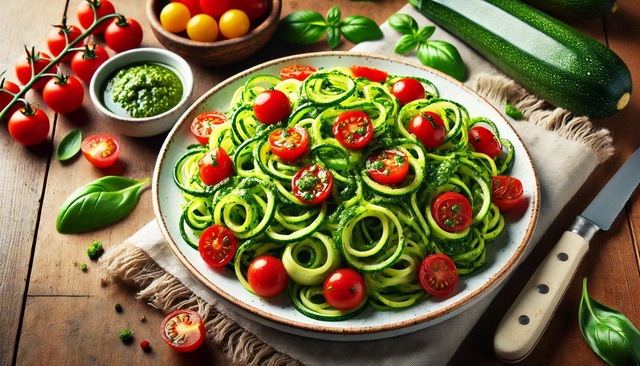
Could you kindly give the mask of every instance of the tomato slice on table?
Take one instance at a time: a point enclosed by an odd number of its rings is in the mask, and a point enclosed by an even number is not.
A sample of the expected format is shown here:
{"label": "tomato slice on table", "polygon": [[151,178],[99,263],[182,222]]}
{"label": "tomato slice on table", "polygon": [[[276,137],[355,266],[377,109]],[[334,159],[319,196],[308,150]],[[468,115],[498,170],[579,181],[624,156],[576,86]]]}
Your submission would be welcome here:
{"label": "tomato slice on table", "polygon": [[323,293],[326,300],[332,307],[341,310],[348,310],[354,308],[362,302],[366,293],[364,277],[354,269],[344,268],[333,272],[325,279],[323,287]]}
{"label": "tomato slice on table", "polygon": [[360,77],[368,79],[371,81],[376,82],[382,83],[387,80],[388,74],[381,70],[375,68],[371,68],[362,66],[351,66],[350,69],[353,74],[356,78],[360,78]]}
{"label": "tomato slice on table", "polygon": [[232,260],[236,252],[238,245],[232,231],[226,227],[221,225],[213,225],[203,231],[199,240],[198,250],[203,260],[209,265],[213,267],[222,267]]}
{"label": "tomato slice on table", "polygon": [[331,192],[333,184],[333,179],[331,173],[326,169],[317,165],[313,165],[308,167],[303,168],[296,173],[292,180],[292,190],[294,195],[302,202],[308,204],[316,204],[325,200]]}
{"label": "tomato slice on table", "polygon": [[296,65],[294,66],[288,66],[283,68],[280,72],[280,76],[282,80],[291,79],[295,79],[301,81],[303,81],[314,72],[318,70],[314,67],[303,65]]}
{"label": "tomato slice on table", "polygon": [[194,311],[186,309],[181,309],[172,313],[165,318],[161,325],[161,334],[166,343],[170,345],[172,349],[181,352],[190,352],[195,350],[203,344],[206,334],[202,320],[199,314]]}
{"label": "tomato slice on table", "polygon": [[267,90],[262,92],[255,98],[253,108],[256,118],[261,122],[267,124],[273,124],[283,120],[287,119],[291,111],[291,106],[288,97],[282,92],[278,90]]}
{"label": "tomato slice on table", "polygon": [[483,153],[492,158],[494,158],[500,154],[502,148],[500,143],[497,139],[494,133],[490,130],[482,126],[472,127],[469,131],[469,141],[477,152]]}
{"label": "tomato slice on table", "polygon": [[450,294],[454,289],[458,281],[458,275],[455,264],[453,262],[447,255],[439,253],[427,256],[420,264],[418,272],[418,279],[422,288],[433,296],[445,296]]}
{"label": "tomato slice on table", "polygon": [[435,113],[431,112],[424,112],[415,116],[409,123],[409,132],[415,135],[424,145],[428,149],[434,149],[441,145],[444,141],[447,134],[444,123],[441,117]]}
{"label": "tomato slice on table", "polygon": [[100,168],[104,168],[113,165],[117,160],[120,154],[120,143],[118,139],[108,134],[93,134],[84,139],[81,145],[81,150],[85,158],[94,166]]}
{"label": "tomato slice on table", "polygon": [[221,148],[214,148],[205,154],[198,164],[201,181],[206,185],[212,186],[231,176],[233,169],[233,164],[229,156],[225,150]]}
{"label": "tomato slice on table", "polygon": [[369,158],[366,164],[367,172],[372,179],[379,183],[388,185],[397,184],[403,181],[408,174],[409,166],[408,158],[406,154],[398,150],[384,150],[379,153]]}
{"label": "tomato slice on table", "polygon": [[307,151],[309,143],[309,135],[305,128],[299,127],[276,130],[270,133],[268,140],[271,152],[283,160],[288,161],[292,161],[300,157]]}
{"label": "tomato slice on table", "polygon": [[492,179],[492,202],[501,210],[509,210],[519,205],[523,197],[523,188],[522,183],[518,178],[507,176],[494,176]]}
{"label": "tomato slice on table", "polygon": [[265,297],[270,297],[278,295],[287,287],[288,275],[284,266],[281,260],[272,256],[262,256],[253,260],[248,268],[247,275],[247,280],[251,288],[257,295]]}
{"label": "tomato slice on table", "polygon": [[432,215],[440,228],[448,232],[458,232],[464,230],[470,225],[472,218],[472,209],[468,199],[461,194],[454,192],[447,192],[438,196],[432,203]]}
{"label": "tomato slice on table", "polygon": [[215,127],[224,123],[227,121],[226,115],[220,112],[216,111],[208,111],[210,112],[205,112],[195,117],[191,125],[191,131],[194,136],[200,144],[206,145],[208,142],[211,133]]}
{"label": "tomato slice on table", "polygon": [[373,128],[372,123],[369,117],[365,112],[359,111],[348,111],[340,114],[333,125],[333,134],[340,144],[349,149],[355,150],[360,149],[367,145],[373,138]]}

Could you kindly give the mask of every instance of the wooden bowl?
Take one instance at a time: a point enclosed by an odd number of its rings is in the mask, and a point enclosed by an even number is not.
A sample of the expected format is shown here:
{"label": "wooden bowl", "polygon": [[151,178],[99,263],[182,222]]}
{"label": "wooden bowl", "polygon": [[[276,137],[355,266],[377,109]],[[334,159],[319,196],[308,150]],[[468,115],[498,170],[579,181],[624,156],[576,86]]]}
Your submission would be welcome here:
{"label": "wooden bowl", "polygon": [[230,64],[247,58],[264,46],[273,35],[277,28],[281,12],[282,0],[269,0],[270,10],[263,21],[244,36],[231,39],[209,42],[194,41],[184,36],[172,33],[163,28],[159,20],[159,15],[162,9],[170,1],[166,0],[147,0],[147,16],[154,34],[160,43],[169,50],[173,51],[189,61],[204,66],[218,66]]}

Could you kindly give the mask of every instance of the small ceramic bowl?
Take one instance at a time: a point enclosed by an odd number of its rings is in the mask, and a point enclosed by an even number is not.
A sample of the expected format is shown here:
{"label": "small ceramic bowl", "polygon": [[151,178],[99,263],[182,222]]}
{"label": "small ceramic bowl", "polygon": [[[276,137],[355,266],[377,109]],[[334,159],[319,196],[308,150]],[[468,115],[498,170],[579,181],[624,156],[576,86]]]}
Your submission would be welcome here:
{"label": "small ceramic bowl", "polygon": [[[193,76],[190,66],[183,58],[172,52],[163,49],[153,48],[139,48],[120,53],[109,59],[96,70],[89,87],[90,97],[100,117],[108,122],[113,129],[123,135],[135,137],[144,137],[153,136],[167,131],[172,128],[177,121],[188,107],[190,97],[193,91]],[[103,92],[106,84],[116,71],[140,63],[153,63],[166,65],[173,69],[182,82],[183,88],[183,94],[178,104],[169,110],[158,115],[144,118],[123,117],[109,110],[105,105],[103,99]]]}
{"label": "small ceramic bowl", "polygon": [[160,43],[168,49],[178,54],[193,63],[205,66],[218,66],[230,64],[247,58],[264,46],[276,31],[280,16],[282,5],[282,0],[268,0],[269,9],[265,19],[256,27],[250,30],[246,35],[235,38],[210,42],[204,42],[194,41],[182,35],[172,33],[163,28],[159,19],[159,14],[168,1],[164,0],[147,0],[147,16],[153,32]]}

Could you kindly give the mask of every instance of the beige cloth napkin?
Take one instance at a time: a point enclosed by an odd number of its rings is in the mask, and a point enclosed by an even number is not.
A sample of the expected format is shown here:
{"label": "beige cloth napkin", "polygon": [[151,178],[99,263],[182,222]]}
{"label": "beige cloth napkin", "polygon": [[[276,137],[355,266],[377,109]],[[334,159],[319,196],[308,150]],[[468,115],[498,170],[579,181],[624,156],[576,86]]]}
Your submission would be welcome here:
{"label": "beige cloth napkin", "polygon": [[[187,307],[198,310],[205,319],[209,335],[215,343],[220,344],[234,362],[252,364],[294,364],[298,362],[311,365],[393,365],[446,364],[495,296],[497,289],[470,309],[442,323],[410,334],[389,339],[357,342],[334,342],[305,338],[278,331],[249,320],[233,312],[230,307],[203,286],[187,272],[169,250],[155,221],[152,221],[133,236],[108,252],[103,261],[108,275],[133,285],[140,291],[137,296],[151,305],[167,311]],[[457,46],[468,68],[472,87],[493,101],[499,110],[503,110],[505,99],[525,113],[526,121],[511,121],[530,151],[540,179],[541,202],[538,226],[533,237],[531,248],[597,165],[613,153],[610,136],[606,130],[594,131],[585,117],[574,118],[565,110],[553,109],[527,92],[495,70],[492,65],[461,42],[439,28],[431,39],[447,40]],[[393,55],[393,46],[400,35],[385,23],[381,27],[384,33],[383,40],[359,44],[353,51]],[[422,26],[431,23],[408,4],[400,12],[412,15]],[[406,58],[419,62],[414,54],[409,54]]]}

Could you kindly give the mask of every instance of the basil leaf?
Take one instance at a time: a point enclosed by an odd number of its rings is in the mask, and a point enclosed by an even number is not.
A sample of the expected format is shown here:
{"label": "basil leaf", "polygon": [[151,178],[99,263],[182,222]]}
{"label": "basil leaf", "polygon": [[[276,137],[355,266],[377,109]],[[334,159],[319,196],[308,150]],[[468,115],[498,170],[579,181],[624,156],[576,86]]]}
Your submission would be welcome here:
{"label": "basil leaf", "polygon": [[506,115],[516,120],[520,120],[524,118],[523,114],[520,110],[506,102],[505,103],[505,111]]}
{"label": "basil leaf", "polygon": [[611,365],[640,365],[640,331],[623,314],[596,301],[590,297],[587,291],[587,281],[585,277],[583,280],[583,289],[582,296],[579,308],[579,322],[582,334],[589,345],[593,350],[597,354],[604,360]]}
{"label": "basil leaf", "polygon": [[416,34],[416,38],[420,43],[424,42],[433,35],[437,27],[433,26],[423,26]]}
{"label": "basil leaf", "polygon": [[327,29],[327,41],[329,45],[332,49],[335,49],[340,44],[341,36],[340,30],[336,27],[331,27]]}
{"label": "basil leaf", "polygon": [[56,224],[57,231],[64,234],[84,232],[106,226],[127,216],[134,208],[137,203],[142,187],[150,179],[144,179],[139,181],[116,176],[105,176],[79,188],[66,199],[58,213]]}
{"label": "basil leaf", "polygon": [[398,54],[404,54],[412,50],[418,46],[418,42],[417,41],[413,35],[408,34],[401,37],[396,44],[394,48],[394,52]]}
{"label": "basil leaf", "polygon": [[401,14],[397,13],[390,16],[388,20],[389,25],[394,29],[403,34],[407,35],[416,33],[418,30],[418,25],[415,19],[409,15],[405,14]]}
{"label": "basil leaf", "polygon": [[351,42],[356,44],[365,41],[374,40],[382,38],[383,36],[382,32],[377,24],[371,19],[361,16],[354,15],[356,16],[350,16],[344,19],[341,25],[340,29],[345,38]]}
{"label": "basil leaf", "polygon": [[80,150],[82,141],[82,132],[78,129],[74,129],[67,134],[60,142],[57,149],[57,156],[58,160],[63,161],[67,160],[71,158],[77,154]]}
{"label": "basil leaf", "polygon": [[279,37],[286,41],[291,43],[303,45],[315,43],[322,38],[326,30],[327,26],[323,16],[317,12],[309,10],[301,10],[290,14],[281,20],[277,30]]}
{"label": "basil leaf", "polygon": [[341,15],[341,11],[339,7],[335,6],[334,6],[329,9],[329,10],[327,14],[327,24],[331,27],[338,27],[340,24]]}
{"label": "basil leaf", "polygon": [[465,77],[465,67],[460,55],[455,47],[449,43],[442,41],[427,41],[426,43],[422,43],[419,45],[417,54],[420,61],[425,65],[443,72],[461,81],[463,81]]}

